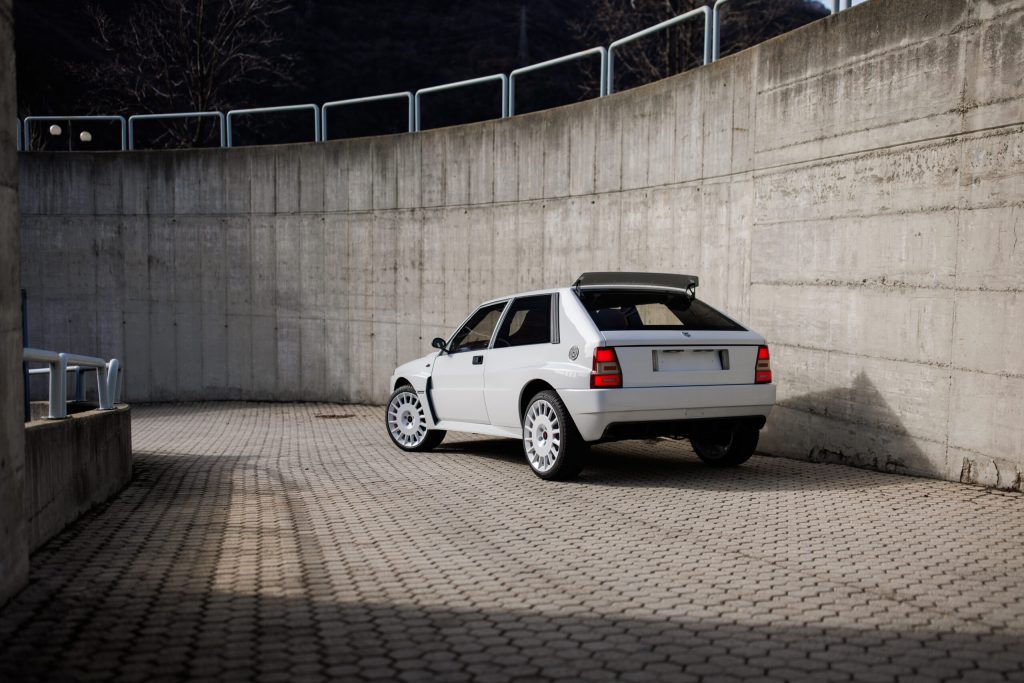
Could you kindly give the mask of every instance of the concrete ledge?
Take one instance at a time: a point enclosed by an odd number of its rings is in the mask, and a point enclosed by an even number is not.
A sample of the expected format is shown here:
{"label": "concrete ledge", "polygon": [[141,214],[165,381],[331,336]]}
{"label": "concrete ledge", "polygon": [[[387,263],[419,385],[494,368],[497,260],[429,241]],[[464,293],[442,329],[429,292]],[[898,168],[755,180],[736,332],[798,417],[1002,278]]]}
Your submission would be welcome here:
{"label": "concrete ledge", "polygon": [[114,411],[91,410],[73,415],[63,420],[42,420],[25,423],[25,517],[28,530],[28,545],[31,553],[92,507],[107,500],[130,481],[132,469],[131,421],[130,407],[120,404]]}

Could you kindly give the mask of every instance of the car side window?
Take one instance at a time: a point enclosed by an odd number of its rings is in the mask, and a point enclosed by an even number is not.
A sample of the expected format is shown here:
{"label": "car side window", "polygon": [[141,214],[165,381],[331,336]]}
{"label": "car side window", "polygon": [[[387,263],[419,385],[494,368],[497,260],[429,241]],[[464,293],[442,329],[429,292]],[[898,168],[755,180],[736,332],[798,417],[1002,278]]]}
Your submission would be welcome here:
{"label": "car side window", "polygon": [[456,333],[448,345],[449,353],[454,353],[486,349],[503,310],[506,305],[506,301],[482,307],[476,311],[464,325]]}
{"label": "car side window", "polygon": [[551,343],[551,315],[552,295],[546,294],[519,298],[512,303],[495,341],[495,348],[511,347],[535,344]]}

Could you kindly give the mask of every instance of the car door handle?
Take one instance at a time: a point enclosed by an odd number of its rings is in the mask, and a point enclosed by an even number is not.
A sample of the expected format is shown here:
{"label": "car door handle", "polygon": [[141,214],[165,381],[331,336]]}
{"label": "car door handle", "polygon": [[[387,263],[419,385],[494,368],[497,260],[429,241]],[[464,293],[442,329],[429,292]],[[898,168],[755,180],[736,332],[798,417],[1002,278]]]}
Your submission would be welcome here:
{"label": "car door handle", "polygon": [[472,357],[472,364],[475,365],[479,365],[483,364],[483,356],[481,355],[477,355]]}

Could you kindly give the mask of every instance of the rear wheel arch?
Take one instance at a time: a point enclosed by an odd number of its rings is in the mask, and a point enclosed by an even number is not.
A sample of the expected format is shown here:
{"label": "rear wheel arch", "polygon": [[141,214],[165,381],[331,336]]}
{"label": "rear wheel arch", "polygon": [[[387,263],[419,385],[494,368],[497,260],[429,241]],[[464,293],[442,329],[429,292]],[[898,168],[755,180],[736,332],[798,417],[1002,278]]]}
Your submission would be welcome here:
{"label": "rear wheel arch", "polygon": [[407,379],[403,377],[399,377],[394,384],[393,391],[403,386],[408,386],[412,387],[413,386],[412,382]]}
{"label": "rear wheel arch", "polygon": [[518,414],[521,421],[532,398],[542,391],[549,391],[558,392],[548,382],[538,379],[534,379],[527,383],[523,388],[520,394],[518,406],[519,407]]}

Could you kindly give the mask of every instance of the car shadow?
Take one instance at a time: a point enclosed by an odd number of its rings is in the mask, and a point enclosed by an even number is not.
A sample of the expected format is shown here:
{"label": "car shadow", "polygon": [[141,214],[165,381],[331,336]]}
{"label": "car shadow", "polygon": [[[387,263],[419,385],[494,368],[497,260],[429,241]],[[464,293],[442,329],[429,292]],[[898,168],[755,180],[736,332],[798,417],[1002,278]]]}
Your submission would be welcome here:
{"label": "car shadow", "polygon": [[523,455],[522,447],[519,441],[514,439],[458,438],[454,441],[450,435],[441,445],[433,450],[438,453],[458,453],[469,454],[485,458],[510,462],[526,462]]}
{"label": "car shadow", "polygon": [[[832,465],[811,466],[807,463],[759,454],[738,468],[715,468],[705,465],[694,453],[687,440],[667,438],[606,443],[592,446],[585,467],[574,485],[628,488],[664,488],[684,490],[752,491],[773,490],[857,490],[897,484],[890,476],[868,471]],[[525,476],[529,471],[519,441],[511,439],[481,439],[459,435],[454,441],[447,441],[435,449],[436,453],[460,454],[508,463],[521,468]]]}
{"label": "car shadow", "polygon": [[[946,478],[945,456],[926,452],[929,440],[909,433],[900,414],[920,409],[910,400],[906,406],[892,407],[887,398],[864,371],[859,371],[849,385],[789,396],[778,401],[761,435],[760,446],[772,454],[818,463],[828,463],[868,469],[887,473],[938,478]],[[972,484],[970,473],[972,462],[965,461],[961,480]],[[940,452],[946,449],[935,442]]]}

